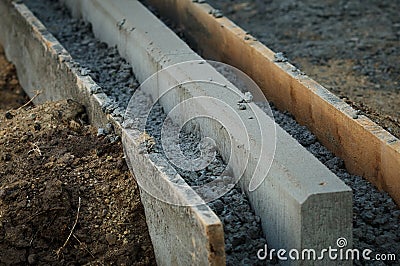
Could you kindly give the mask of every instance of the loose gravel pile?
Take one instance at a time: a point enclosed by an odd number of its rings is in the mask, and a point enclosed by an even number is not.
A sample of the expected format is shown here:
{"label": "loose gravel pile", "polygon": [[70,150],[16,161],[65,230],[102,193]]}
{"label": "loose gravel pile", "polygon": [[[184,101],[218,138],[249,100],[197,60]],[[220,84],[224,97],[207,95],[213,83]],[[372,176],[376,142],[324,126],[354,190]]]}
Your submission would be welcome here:
{"label": "loose gravel pile", "polygon": [[[106,112],[111,113],[121,121],[126,107],[134,91],[138,85],[131,68],[129,64],[119,56],[116,49],[96,40],[91,30],[91,26],[81,20],[72,19],[66,9],[57,3],[44,0],[43,1],[25,0],[28,5],[69,52],[75,60],[79,63],[83,73],[90,75],[100,86],[99,90],[107,94],[111,100],[104,108]],[[274,115],[277,122],[330,169],[350,186],[354,191],[354,247],[362,249],[368,248],[380,253],[394,253],[399,254],[400,249],[399,210],[387,194],[381,193],[361,177],[351,175],[345,170],[343,162],[332,154],[318,142],[314,136],[304,127],[297,124],[293,118],[287,113],[281,113],[274,109]],[[264,247],[266,240],[263,236],[260,224],[260,218],[254,214],[246,197],[238,186],[219,199],[208,204],[220,218],[224,225],[226,244],[227,261],[228,265],[247,264],[254,264],[258,261],[256,257],[257,250]],[[221,173],[226,166],[218,154],[210,166],[203,170],[189,173],[181,169],[176,169],[190,185],[197,185],[201,182],[208,182]],[[160,127],[165,117],[161,107],[155,107],[153,111],[154,119],[150,119],[151,123],[147,126],[150,132],[156,140],[156,146],[153,152],[164,153],[159,145]],[[195,135],[182,132],[183,149],[195,155],[198,150],[197,145],[199,140]]]}

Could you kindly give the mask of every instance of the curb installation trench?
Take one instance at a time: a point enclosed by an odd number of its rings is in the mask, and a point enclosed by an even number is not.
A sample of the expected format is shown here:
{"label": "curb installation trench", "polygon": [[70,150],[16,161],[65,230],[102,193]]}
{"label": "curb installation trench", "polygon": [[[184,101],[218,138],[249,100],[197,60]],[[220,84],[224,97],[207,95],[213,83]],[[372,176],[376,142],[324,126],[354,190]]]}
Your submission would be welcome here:
{"label": "curb installation trench", "polygon": [[[81,67],[23,3],[2,0],[0,4],[0,39],[8,56],[16,65],[22,86],[31,98],[39,84],[44,92],[36,98],[36,103],[65,98],[73,98],[86,106],[92,125],[101,126],[111,122],[123,137],[127,160],[137,179],[153,182],[161,192],[175,196],[181,203],[190,203],[195,199],[202,200],[177,171],[165,166],[169,164],[163,156],[155,158],[141,154],[142,139],[134,137],[145,133],[134,129],[127,130],[121,126],[124,110],[110,107],[113,101],[90,76],[87,69]],[[252,192],[248,190],[251,175],[245,172],[240,184],[256,214],[261,218],[261,226],[270,247],[293,249],[314,248],[318,250],[334,245],[338,237],[346,237],[351,248],[352,232],[352,197],[351,190],[306,150],[278,126],[276,126],[277,148],[268,176],[258,189]],[[111,46],[116,46],[120,54],[130,63],[139,82],[143,82],[151,75],[174,64],[192,60],[202,60],[169,29],[137,1],[122,1],[114,2],[98,0],[79,1],[65,0],[66,4],[74,15],[90,22],[97,38]],[[142,189],[141,195],[158,265],[186,265],[191,264],[220,265],[226,262],[235,263],[225,251],[224,229],[218,216],[206,204],[195,206],[176,206],[157,200]],[[200,95],[216,97],[209,91],[184,85],[182,90],[161,103],[164,110],[171,111],[174,102]],[[216,133],[214,124],[203,122],[201,126],[201,133],[215,139],[222,157],[229,157],[221,146],[227,141],[227,135]],[[235,89],[240,94],[239,90],[205,61],[199,71],[212,79]],[[252,149],[235,149],[233,155],[239,166],[243,154],[250,154],[249,166],[254,168],[256,160]],[[190,69],[181,69],[181,75],[193,80],[205,77]],[[157,80],[160,84],[167,81],[178,83],[181,79],[175,72]],[[237,99],[228,99],[223,95],[217,97],[236,108]],[[199,110],[206,110],[210,107],[206,103],[190,106]],[[248,104],[260,114],[268,121],[268,117],[253,103]],[[256,145],[260,140],[255,132],[251,132]],[[171,181],[181,183],[182,187],[171,186]],[[177,119],[185,119],[184,114]],[[155,91],[153,97],[161,92]]]}
{"label": "curb installation trench", "polygon": [[292,65],[281,53],[277,54],[229,19],[204,1],[195,1],[187,0],[177,1],[143,0],[154,8],[162,17],[166,18],[178,28],[192,46],[196,48],[205,58],[220,61],[235,66],[247,74],[260,86],[267,98],[275,104],[280,110],[289,111],[299,123],[307,126],[318,138],[320,142],[336,155],[343,159],[349,172],[364,177],[381,190],[388,192],[395,201],[400,205],[400,141],[391,134],[365,116],[360,114],[346,103]]}

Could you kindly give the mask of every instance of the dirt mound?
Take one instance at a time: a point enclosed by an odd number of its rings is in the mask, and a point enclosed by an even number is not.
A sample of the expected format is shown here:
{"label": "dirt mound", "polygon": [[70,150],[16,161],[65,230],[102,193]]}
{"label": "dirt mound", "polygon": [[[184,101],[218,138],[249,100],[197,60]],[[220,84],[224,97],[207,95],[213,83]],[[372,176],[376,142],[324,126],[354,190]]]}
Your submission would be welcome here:
{"label": "dirt mound", "polygon": [[0,113],[0,216],[0,262],[8,265],[21,263],[82,264],[115,263],[119,265],[141,265],[154,263],[154,257],[137,186],[125,163],[120,142],[110,143],[110,136],[97,137],[94,128],[84,123],[85,117],[84,107],[70,99],[38,106],[27,111],[22,110]]}
{"label": "dirt mound", "polygon": [[55,265],[145,265],[156,264],[137,185],[124,161],[121,143],[114,134],[96,136],[96,129],[85,123],[86,116],[84,107],[75,101],[65,100],[34,107],[16,109],[28,100],[18,82],[14,66],[7,61],[0,46],[0,265],[48,264]]}

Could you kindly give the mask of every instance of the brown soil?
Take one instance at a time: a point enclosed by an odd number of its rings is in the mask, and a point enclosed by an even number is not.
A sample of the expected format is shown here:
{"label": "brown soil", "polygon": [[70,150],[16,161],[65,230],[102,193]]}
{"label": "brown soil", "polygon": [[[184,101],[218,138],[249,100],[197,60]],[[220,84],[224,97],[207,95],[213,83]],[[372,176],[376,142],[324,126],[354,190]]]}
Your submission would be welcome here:
{"label": "brown soil", "polygon": [[352,70],[354,63],[349,60],[329,60],[328,65],[314,65],[304,58],[297,58],[296,61],[306,70],[308,74],[321,84],[323,84],[347,103],[356,109],[361,110],[364,114],[398,138],[400,138],[400,96],[398,92],[394,91],[376,89],[376,84],[372,83],[366,76],[359,75]]}
{"label": "brown soil", "polygon": [[4,54],[0,51],[0,248],[0,265],[25,265],[29,264],[48,265],[155,265],[155,260],[137,184],[126,166],[120,141],[111,144],[108,137],[96,137],[96,131],[92,126],[84,124],[85,110],[80,104],[71,100],[65,100],[19,110],[15,109],[27,100],[17,80],[14,67],[4,59]]}

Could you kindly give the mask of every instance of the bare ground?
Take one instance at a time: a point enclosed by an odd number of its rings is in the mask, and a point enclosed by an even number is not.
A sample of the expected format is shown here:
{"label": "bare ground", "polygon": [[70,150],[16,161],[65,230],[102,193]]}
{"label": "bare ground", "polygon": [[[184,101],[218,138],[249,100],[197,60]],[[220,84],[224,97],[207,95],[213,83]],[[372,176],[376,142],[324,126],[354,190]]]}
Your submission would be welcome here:
{"label": "bare ground", "polygon": [[86,117],[84,107],[71,100],[48,103],[39,106],[17,109],[28,100],[18,82],[14,66],[7,62],[0,47],[0,265],[25,265],[29,264],[48,265],[155,265],[155,260],[137,184],[128,169],[124,160],[121,143],[116,140],[113,144],[107,136],[96,136],[96,129],[85,123]]}

